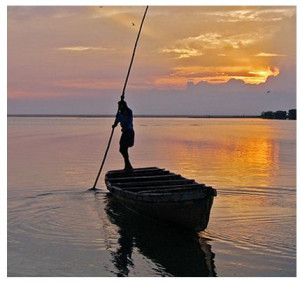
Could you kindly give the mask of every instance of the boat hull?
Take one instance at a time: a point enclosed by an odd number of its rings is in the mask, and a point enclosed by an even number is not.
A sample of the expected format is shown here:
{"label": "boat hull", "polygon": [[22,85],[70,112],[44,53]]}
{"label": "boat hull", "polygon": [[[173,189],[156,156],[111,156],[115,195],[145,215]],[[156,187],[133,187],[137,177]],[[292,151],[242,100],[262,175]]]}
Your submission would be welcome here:
{"label": "boat hull", "polygon": [[[216,190],[211,187],[207,187],[203,184],[191,183],[186,179],[179,179],[177,176],[170,173],[162,176],[146,176],[146,179],[155,179],[151,181],[146,182],[144,176],[115,178],[112,177],[112,172],[108,172],[105,177],[105,181],[108,189],[114,197],[118,199],[124,206],[138,213],[166,223],[200,231],[204,230],[207,227],[214,198],[216,195]],[[182,182],[187,180],[186,184],[177,184]],[[153,186],[151,183],[156,183],[158,187]],[[167,182],[169,186],[165,186]],[[136,170],[136,173],[141,172]]]}
{"label": "boat hull", "polygon": [[139,201],[124,197],[123,195],[114,191],[111,194],[120,201],[123,205],[132,210],[142,215],[145,215],[154,219],[168,223],[173,225],[180,226],[198,231],[201,231],[206,229],[209,221],[211,209],[213,202],[214,195],[204,199],[197,199],[184,201],[174,202],[159,202],[161,203]]}

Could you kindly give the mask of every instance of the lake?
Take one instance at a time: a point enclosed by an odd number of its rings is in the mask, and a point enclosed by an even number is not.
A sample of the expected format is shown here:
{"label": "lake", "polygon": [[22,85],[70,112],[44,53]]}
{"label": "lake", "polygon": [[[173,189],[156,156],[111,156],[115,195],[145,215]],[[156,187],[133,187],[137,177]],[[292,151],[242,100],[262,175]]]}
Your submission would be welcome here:
{"label": "lake", "polygon": [[97,186],[99,190],[95,193],[86,190],[92,187],[104,154],[114,118],[46,117],[8,117],[8,238],[8,276],[88,276],[128,276],[132,277],[191,276],[296,276],[296,121],[277,120],[214,118],[136,118],[134,122],[136,135],[135,146],[129,150],[133,167],[146,167],[155,166],[167,169],[217,189],[218,195],[214,200],[208,229],[199,233],[165,225],[136,214],[120,205],[108,192],[104,183],[105,171],[123,168],[123,161],[118,149],[121,128],[116,128],[111,147]]}

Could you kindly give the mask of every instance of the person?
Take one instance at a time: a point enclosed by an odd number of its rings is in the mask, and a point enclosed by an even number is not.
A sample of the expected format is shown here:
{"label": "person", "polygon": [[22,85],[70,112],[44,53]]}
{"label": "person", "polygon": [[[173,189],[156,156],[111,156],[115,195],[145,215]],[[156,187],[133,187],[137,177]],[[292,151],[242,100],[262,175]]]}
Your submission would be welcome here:
{"label": "person", "polygon": [[132,110],[128,107],[126,101],[122,100],[118,102],[118,112],[114,123],[112,126],[114,129],[120,122],[122,133],[119,143],[120,144],[120,148],[119,150],[122,155],[123,156],[125,165],[124,170],[126,172],[130,172],[134,169],[133,168],[130,162],[129,157],[128,148],[133,146],[134,144],[134,139],[135,133],[133,127],[133,117]]}

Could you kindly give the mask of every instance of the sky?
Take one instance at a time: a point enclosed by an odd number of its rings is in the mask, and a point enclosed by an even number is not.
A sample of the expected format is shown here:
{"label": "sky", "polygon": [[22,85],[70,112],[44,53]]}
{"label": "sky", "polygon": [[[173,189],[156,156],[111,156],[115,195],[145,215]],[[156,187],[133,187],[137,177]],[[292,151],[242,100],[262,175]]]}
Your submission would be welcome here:
{"label": "sky", "polygon": [[[125,94],[125,98],[135,114],[146,115],[257,115],[264,111],[288,110],[296,107],[296,6],[150,6],[143,27]],[[7,16],[7,93],[7,114],[85,114],[89,115],[116,114],[117,102],[120,98],[140,23],[146,6],[9,6]]]}

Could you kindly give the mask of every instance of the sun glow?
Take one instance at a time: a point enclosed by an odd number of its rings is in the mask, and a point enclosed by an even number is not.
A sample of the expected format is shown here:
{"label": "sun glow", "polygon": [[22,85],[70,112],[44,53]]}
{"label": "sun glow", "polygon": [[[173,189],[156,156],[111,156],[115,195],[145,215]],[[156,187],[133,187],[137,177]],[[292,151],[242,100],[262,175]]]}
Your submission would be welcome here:
{"label": "sun glow", "polygon": [[253,84],[258,85],[266,82],[268,78],[272,76],[276,77],[280,72],[279,67],[273,67],[254,69],[249,69],[249,70],[242,68],[229,67],[227,68],[199,68],[199,70],[196,68],[188,69],[190,68],[179,68],[169,75],[163,77],[157,78],[155,82],[158,86],[165,87],[169,87],[173,85],[181,87],[185,87],[187,81],[195,83],[204,82],[215,84],[226,83],[233,79],[242,81],[246,84]]}

